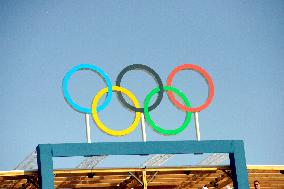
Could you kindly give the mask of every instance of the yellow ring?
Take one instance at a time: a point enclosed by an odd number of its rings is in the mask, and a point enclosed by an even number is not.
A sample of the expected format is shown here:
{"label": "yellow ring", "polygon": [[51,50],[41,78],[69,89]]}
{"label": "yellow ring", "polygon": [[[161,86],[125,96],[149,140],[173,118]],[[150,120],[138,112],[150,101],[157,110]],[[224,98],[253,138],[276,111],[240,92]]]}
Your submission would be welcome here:
{"label": "yellow ring", "polygon": [[[101,130],[110,135],[115,136],[121,136],[129,134],[136,128],[139,123],[141,117],[141,113],[140,112],[136,112],[135,114],[135,118],[133,122],[127,129],[121,130],[113,130],[106,127],[101,121],[98,116],[97,107],[96,109],[99,100],[104,94],[108,92],[108,88],[106,87],[97,93],[93,100],[92,105],[92,116],[94,121]],[[140,108],[139,102],[138,101],[134,95],[133,93],[126,89],[118,86],[113,86],[112,89],[112,91],[118,91],[123,93],[127,95],[133,103],[136,108]]]}

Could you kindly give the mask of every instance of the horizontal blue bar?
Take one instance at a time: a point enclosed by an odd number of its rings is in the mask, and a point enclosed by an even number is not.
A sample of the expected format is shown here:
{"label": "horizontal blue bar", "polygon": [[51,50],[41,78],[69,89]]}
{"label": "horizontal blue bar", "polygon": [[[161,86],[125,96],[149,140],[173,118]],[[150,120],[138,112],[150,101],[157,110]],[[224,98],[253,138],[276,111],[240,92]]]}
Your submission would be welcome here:
{"label": "horizontal blue bar", "polygon": [[159,154],[180,154],[203,153],[233,153],[237,146],[243,145],[243,140],[223,140],[191,141],[187,140],[185,141],[160,141],[138,142],[115,142],[93,143],[76,143],[54,144],[40,144],[39,147],[41,148],[43,147],[50,148],[52,157],[59,157],[82,156],[108,155],[136,155]]}

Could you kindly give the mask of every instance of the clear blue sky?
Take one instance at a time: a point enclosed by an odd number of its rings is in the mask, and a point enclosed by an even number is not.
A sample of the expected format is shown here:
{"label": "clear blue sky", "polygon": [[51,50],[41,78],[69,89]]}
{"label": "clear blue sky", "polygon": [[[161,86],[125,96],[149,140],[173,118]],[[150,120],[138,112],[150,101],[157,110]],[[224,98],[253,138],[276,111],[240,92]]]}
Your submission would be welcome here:
{"label": "clear blue sky", "polygon": [[[0,170],[11,170],[40,143],[85,142],[84,115],[73,110],[65,101],[62,94],[61,85],[65,73],[75,65],[85,63],[97,65],[110,75],[113,85],[119,72],[126,66],[132,64],[145,64],[156,70],[165,84],[168,75],[174,67],[186,63],[193,63],[201,66],[207,70],[213,78],[215,86],[215,96],[211,105],[199,114],[202,139],[242,139],[245,143],[247,164],[284,164],[284,115],[284,77],[284,1],[209,1],[51,1],[0,1],[0,8],[0,155]],[[94,95],[105,86],[101,79],[91,72],[82,71],[75,74],[70,81],[70,93],[77,102],[88,108]],[[186,70],[177,75],[173,84],[186,93],[193,105],[200,105],[207,96],[206,82],[197,74]],[[132,121],[134,114],[121,106],[117,99],[113,98],[108,108],[100,113],[101,118],[110,128],[119,129],[127,127]],[[165,97],[160,105],[151,115],[155,121],[166,128],[174,128],[184,120],[184,112],[178,111]],[[155,86],[155,82],[145,73],[136,71],[127,74],[123,80],[123,86],[131,90],[142,103],[147,93]],[[138,128],[130,135],[118,138],[109,136],[101,132],[92,121],[92,140],[96,142],[109,141],[141,141],[141,132]],[[188,140],[195,139],[195,132],[193,122],[182,134],[169,137],[159,135],[147,126],[148,140]]]}

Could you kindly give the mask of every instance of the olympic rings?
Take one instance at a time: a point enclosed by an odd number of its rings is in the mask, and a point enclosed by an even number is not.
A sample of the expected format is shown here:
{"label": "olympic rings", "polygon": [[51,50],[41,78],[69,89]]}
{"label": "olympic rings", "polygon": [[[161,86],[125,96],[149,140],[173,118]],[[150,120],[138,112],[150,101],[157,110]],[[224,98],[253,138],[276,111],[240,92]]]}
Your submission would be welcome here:
{"label": "olympic rings", "polygon": [[[106,133],[113,136],[121,136],[126,135],[132,132],[137,126],[141,117],[141,113],[140,112],[136,112],[135,114],[135,118],[131,126],[124,130],[113,130],[106,127],[100,120],[98,116],[98,113],[96,109],[98,102],[102,95],[108,92],[109,92],[108,88],[105,88],[103,89],[97,93],[93,100],[92,105],[92,115],[94,120],[99,128]],[[118,86],[113,86],[112,89],[114,91],[118,91],[123,93],[127,95],[132,101],[135,107],[138,108],[140,107],[138,100],[136,98],[133,93],[126,89]]]}
{"label": "olympic rings", "polygon": [[[96,66],[87,64],[82,64],[72,68],[65,76],[62,83],[63,93],[66,100],[71,106],[71,107],[80,112],[92,115],[94,121],[101,130],[110,135],[119,136],[130,134],[137,126],[141,117],[141,113],[145,113],[145,119],[154,130],[159,133],[165,135],[174,135],[180,133],[186,128],[190,121],[192,112],[198,112],[208,107],[212,100],[214,95],[214,87],[213,82],[209,74],[202,68],[196,65],[190,64],[186,64],[178,66],[171,72],[167,79],[167,86],[163,86],[162,80],[156,72],[151,68],[145,65],[137,64],[130,65],[124,68],[119,74],[116,81],[116,86],[112,86],[110,79],[105,72]],[[97,73],[105,80],[107,87],[98,92],[93,99],[91,108],[85,108],[75,103],[70,96],[68,90],[68,82],[73,73],[79,70],[84,70],[84,69],[93,71]],[[208,97],[204,104],[197,107],[191,107],[186,95],[179,90],[171,86],[174,77],[176,73],[182,70],[186,70],[187,69],[196,71],[202,75],[208,83],[209,89]],[[122,103],[125,106],[129,109],[135,112],[135,118],[131,125],[127,129],[121,130],[113,130],[106,127],[101,121],[98,116],[98,112],[104,109],[109,104],[112,97],[112,91],[117,91],[118,98]],[[177,107],[186,112],[186,118],[181,126],[175,129],[169,129],[171,130],[164,129],[154,123],[150,116],[149,112],[157,107],[161,102],[164,90],[167,91],[169,98]],[[137,69],[140,70],[144,70],[148,73],[153,76],[158,86],[149,92],[146,97],[144,103],[144,108],[141,109],[138,101],[132,92],[120,86],[122,78],[126,72]],[[134,105],[134,107],[126,102],[121,93],[125,94],[130,98]],[[102,105],[97,107],[98,101],[107,92],[107,97]],[[155,102],[149,107],[149,104],[152,96],[158,92],[158,96]],[[175,93],[184,100],[184,105],[177,101],[173,93]]]}
{"label": "olympic rings", "polygon": [[[186,112],[186,118],[182,125],[179,128],[171,130],[164,129],[159,126],[156,124],[154,122],[151,118],[149,113],[148,106],[152,96],[156,93],[160,91],[159,87],[158,87],[156,88],[155,88],[147,94],[146,98],[144,102],[144,112],[145,118],[148,123],[156,132],[166,135],[175,135],[183,131],[188,125],[191,119],[191,112]],[[176,88],[169,86],[165,86],[162,88],[166,91],[171,91],[175,93],[182,98],[182,99],[186,105],[186,106],[190,107],[190,103],[187,98],[185,94]]]}
{"label": "olympic rings", "polygon": [[[158,96],[154,104],[149,107],[149,111],[150,111],[156,108],[160,103],[163,97],[163,84],[161,79],[157,73],[151,68],[145,65],[139,64],[132,64],[134,65],[130,65],[124,68],[119,74],[116,81],[116,86],[120,86],[120,85],[122,78],[126,72],[133,70],[145,70],[145,71],[153,76],[156,82],[161,90],[158,92]],[[129,109],[136,112],[144,112],[144,108],[137,108],[127,103],[120,92],[118,92],[117,95],[119,99],[122,103],[125,106]]]}
{"label": "olympic rings", "polygon": [[[68,71],[64,77],[62,85],[63,93],[64,96],[66,100],[71,106],[73,108],[82,113],[89,114],[93,111],[89,108],[86,108],[79,105],[74,102],[69,94],[68,89],[68,83],[70,78],[76,71],[83,70],[90,70],[96,72],[103,77],[107,84],[108,88],[108,89],[112,89],[112,85],[109,77],[103,70],[96,66],[87,64],[81,64],[74,67],[69,71]],[[104,102],[101,106],[97,107],[97,111],[101,111],[102,110],[109,104],[112,97],[112,90],[108,90],[111,91],[108,93],[106,98]]]}
{"label": "olympic rings", "polygon": [[196,65],[190,64],[184,64],[179,66],[178,66],[172,71],[168,77],[167,82],[167,86],[171,86],[173,78],[178,71],[185,70],[190,69],[188,70],[193,70],[198,72],[205,78],[207,82],[209,87],[209,91],[207,99],[205,103],[200,106],[192,108],[184,106],[184,105],[178,102],[173,94],[174,93],[168,92],[167,93],[171,101],[179,108],[185,111],[192,112],[199,112],[207,107],[208,107],[212,100],[214,95],[214,86],[213,81],[208,73],[202,68]]}

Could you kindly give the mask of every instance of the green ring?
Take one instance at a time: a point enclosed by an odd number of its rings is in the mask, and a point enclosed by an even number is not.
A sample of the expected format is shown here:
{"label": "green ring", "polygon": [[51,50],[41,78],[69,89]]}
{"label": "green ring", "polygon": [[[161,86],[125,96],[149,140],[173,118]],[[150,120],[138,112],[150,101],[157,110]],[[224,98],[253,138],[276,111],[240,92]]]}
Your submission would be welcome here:
{"label": "green ring", "polygon": [[[161,128],[161,127],[154,123],[155,122],[151,119],[148,108],[152,96],[160,91],[160,88],[158,87],[156,88],[155,88],[147,94],[147,95],[144,102],[144,112],[145,118],[149,125],[157,132],[164,135],[175,135],[181,132],[187,127],[190,122],[191,118],[191,112],[186,112],[186,116],[185,120],[181,126],[179,128],[170,130]],[[175,93],[180,97],[181,97],[187,107],[191,107],[190,103],[185,94],[176,88],[169,86],[165,86],[163,87],[164,91],[171,91]]]}

